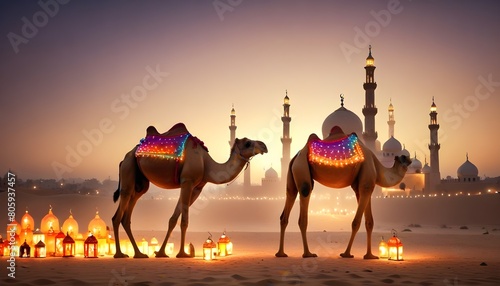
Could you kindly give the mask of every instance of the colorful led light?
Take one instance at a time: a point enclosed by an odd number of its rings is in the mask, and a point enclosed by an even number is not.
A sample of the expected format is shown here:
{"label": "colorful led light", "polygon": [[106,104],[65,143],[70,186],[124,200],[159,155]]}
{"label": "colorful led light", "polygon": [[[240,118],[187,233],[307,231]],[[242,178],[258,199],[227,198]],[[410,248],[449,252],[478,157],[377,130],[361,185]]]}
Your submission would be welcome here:
{"label": "colorful led light", "polygon": [[329,141],[315,140],[310,142],[309,147],[309,162],[316,164],[329,166],[342,167],[362,162],[364,161],[364,155],[356,135],[352,134],[341,139],[333,141]]}
{"label": "colorful led light", "polygon": [[185,144],[187,140],[191,135],[188,133],[175,136],[170,136],[154,135],[148,136],[142,140],[135,153],[136,157],[149,157],[165,159],[171,159],[179,161],[183,161],[184,157],[184,150]]}

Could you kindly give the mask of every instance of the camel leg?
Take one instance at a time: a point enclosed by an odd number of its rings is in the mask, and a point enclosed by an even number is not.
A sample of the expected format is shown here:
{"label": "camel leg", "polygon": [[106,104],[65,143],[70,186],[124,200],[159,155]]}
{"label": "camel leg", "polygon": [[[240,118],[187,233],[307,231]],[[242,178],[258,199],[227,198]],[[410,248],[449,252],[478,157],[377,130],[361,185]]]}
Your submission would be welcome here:
{"label": "camel leg", "polygon": [[365,226],[367,233],[367,253],[364,255],[364,259],[378,259],[379,257],[372,254],[371,245],[372,233],[374,225],[374,223],[371,206],[371,199],[370,199],[367,204],[367,205],[364,216],[365,216]]}
{"label": "camel leg", "polygon": [[352,222],[352,230],[350,239],[347,247],[344,253],[341,253],[340,256],[344,258],[353,258],[354,256],[350,253],[353,242],[356,235],[360,227],[361,222],[363,214],[364,213],[368,203],[370,199],[369,192],[365,192],[361,190],[359,195],[358,204],[357,210],[354,218]]}
{"label": "camel leg", "polygon": [[134,253],[134,258],[148,258],[148,254],[143,254],[139,249],[136,242],[131,230],[131,217],[133,209],[134,208],[137,201],[143,193],[135,193],[132,197],[129,202],[129,205],[127,209],[123,218],[122,224],[131,242],[134,249],[135,255]]}
{"label": "camel leg", "polygon": [[304,252],[302,256],[303,258],[316,257],[317,257],[317,255],[309,251],[306,233],[307,232],[308,218],[308,209],[310,197],[310,195],[306,196],[301,195],[300,198],[300,205],[299,226],[302,237]]}
{"label": "camel leg", "polygon": [[[169,225],[167,233],[165,238],[159,250],[155,252],[155,257],[163,257],[167,258],[169,257],[165,252],[166,245],[171,234],[177,223],[179,217],[181,213],[181,202],[180,197],[174,211],[174,212],[169,220]],[[185,247],[182,244],[181,247]]]}
{"label": "camel leg", "polygon": [[130,195],[129,192],[124,192],[122,187],[121,191],[119,205],[115,214],[112,219],[113,224],[113,228],[115,240],[116,250],[114,256],[114,258],[126,258],[130,257],[126,254],[122,253],[120,246],[119,239],[119,227],[121,222],[122,224],[122,220],[124,217],[124,213],[125,211],[128,207],[130,199]]}
{"label": "camel leg", "polygon": [[191,197],[193,190],[192,182],[185,180],[181,185],[181,193],[180,197],[181,201],[181,215],[182,213],[181,222],[181,234],[180,249],[176,257],[179,258],[191,258],[191,256],[185,252],[184,248],[185,242],[186,233],[189,221],[189,207],[191,204]]}
{"label": "camel leg", "polygon": [[289,257],[284,251],[284,241],[285,231],[288,224],[289,216],[297,196],[298,192],[294,182],[287,182],[287,189],[285,205],[282,213],[280,217],[280,243],[278,252],[274,255],[277,257]]}

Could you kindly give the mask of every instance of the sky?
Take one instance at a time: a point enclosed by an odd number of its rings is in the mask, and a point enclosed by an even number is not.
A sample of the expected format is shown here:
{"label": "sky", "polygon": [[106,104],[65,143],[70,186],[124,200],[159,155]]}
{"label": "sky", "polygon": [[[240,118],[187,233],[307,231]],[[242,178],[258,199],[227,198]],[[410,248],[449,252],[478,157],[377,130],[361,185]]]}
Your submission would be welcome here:
{"label": "sky", "polygon": [[500,40],[498,36],[500,1],[488,1],[258,1],[236,0],[196,1],[1,1],[0,6],[0,127],[1,134],[0,171],[14,170],[20,178],[118,178],[118,163],[144,137],[146,128],[152,124],[162,133],[178,122],[184,122],[191,133],[204,141],[215,161],[225,162],[229,155],[229,128],[231,107],[236,111],[236,136],[260,140],[266,143],[270,152],[252,159],[252,183],[258,184],[265,170],[272,167],[280,173],[283,100],[286,90],[290,99],[292,155],[303,147],[310,133],[321,134],[322,121],[340,106],[339,94],[344,93],[346,107],[363,119],[365,62],[370,44],[375,62],[375,102],[377,107],[376,128],[381,144],[388,140],[387,107],[391,101],[395,109],[395,137],[422,162],[429,157],[429,111],[433,97],[438,109],[441,176],[456,176],[456,169],[468,158],[478,167],[480,176],[500,176],[500,151],[495,147],[500,139],[498,112],[500,105]]}

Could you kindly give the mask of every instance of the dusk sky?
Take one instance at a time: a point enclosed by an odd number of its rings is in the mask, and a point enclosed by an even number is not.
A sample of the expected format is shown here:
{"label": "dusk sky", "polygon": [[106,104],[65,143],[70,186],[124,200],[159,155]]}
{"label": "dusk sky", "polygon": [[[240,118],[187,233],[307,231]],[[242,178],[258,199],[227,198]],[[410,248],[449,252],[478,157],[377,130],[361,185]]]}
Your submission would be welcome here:
{"label": "dusk sky", "polygon": [[[441,177],[454,176],[467,156],[478,167],[480,176],[500,176],[499,124],[500,94],[500,1],[251,1],[247,0],[185,1],[43,1],[1,1],[0,6],[0,111],[1,129],[0,172],[6,172],[10,167],[20,178],[118,178],[118,165],[124,155],[144,137],[146,128],[152,124],[162,133],[178,122],[184,122],[192,134],[203,140],[216,161],[225,162],[229,155],[229,116],[233,104],[236,111],[236,136],[262,140],[268,145],[269,153],[252,159],[252,181],[258,184],[265,170],[272,167],[280,173],[283,100],[287,89],[290,100],[292,155],[302,148],[310,132],[320,134],[323,120],[340,106],[339,94],[345,94],[345,106],[363,119],[365,62],[370,44],[375,62],[375,101],[378,108],[376,127],[381,145],[388,139],[387,108],[391,99],[395,109],[395,137],[423,162],[425,157],[429,158],[429,111],[433,96],[438,109]],[[76,159],[73,152],[81,152]]]}

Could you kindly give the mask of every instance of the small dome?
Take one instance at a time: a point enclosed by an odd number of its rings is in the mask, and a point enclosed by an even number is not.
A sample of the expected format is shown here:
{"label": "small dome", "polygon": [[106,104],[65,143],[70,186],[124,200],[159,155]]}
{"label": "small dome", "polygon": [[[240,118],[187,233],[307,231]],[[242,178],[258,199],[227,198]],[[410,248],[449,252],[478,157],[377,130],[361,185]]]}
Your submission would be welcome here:
{"label": "small dome", "polygon": [[278,178],[278,174],[277,171],[276,171],[271,167],[267,170],[266,170],[265,174],[265,178],[267,179],[274,178]]}
{"label": "small dome", "polygon": [[383,152],[395,153],[399,154],[402,148],[402,146],[400,142],[392,136],[383,144]]}
{"label": "small dome", "polygon": [[404,155],[409,158],[410,158],[410,155],[409,151],[404,147],[406,146],[403,146],[403,150],[401,150],[400,155]]}
{"label": "small dome", "polygon": [[422,169],[422,173],[429,173],[431,172],[431,168],[430,167],[426,162],[424,166]]}
{"label": "small dome", "polygon": [[88,227],[88,231],[89,231],[95,236],[98,238],[107,238],[107,234],[106,223],[99,216],[98,212],[97,210],[95,218],[90,221]]}
{"label": "small dome", "polygon": [[52,207],[50,207],[48,214],[43,217],[41,223],[40,230],[44,233],[46,234],[50,232],[55,233],[53,232],[58,233],[56,232],[60,231],[58,218],[52,213]]}
{"label": "small dome", "polygon": [[342,129],[345,134],[356,133],[359,138],[362,134],[363,127],[362,122],[356,114],[342,106],[326,117],[323,123],[322,127],[322,131],[323,139],[327,138],[329,135],[331,130],[334,126],[338,126]]}
{"label": "small dome", "polygon": [[21,226],[22,230],[26,230],[28,229],[33,230],[34,228],[34,220],[32,216],[28,213],[28,210],[26,210],[26,212],[23,216],[21,220]]}
{"label": "small dome", "polygon": [[466,177],[477,177],[479,172],[478,173],[478,168],[472,163],[468,160],[468,156],[466,160],[457,170],[457,175],[459,178]]}
{"label": "small dome", "polygon": [[62,230],[64,233],[68,233],[71,236],[76,236],[79,232],[79,228],[78,223],[73,217],[71,211],[69,217],[65,220],[62,226]]}
{"label": "small dome", "polygon": [[410,160],[412,160],[412,162],[409,166],[408,169],[412,172],[416,173],[420,173],[422,170],[422,162],[419,160],[418,160],[416,156]]}

